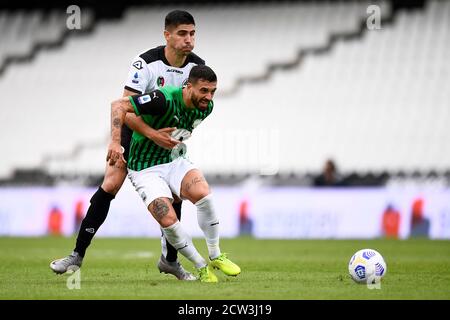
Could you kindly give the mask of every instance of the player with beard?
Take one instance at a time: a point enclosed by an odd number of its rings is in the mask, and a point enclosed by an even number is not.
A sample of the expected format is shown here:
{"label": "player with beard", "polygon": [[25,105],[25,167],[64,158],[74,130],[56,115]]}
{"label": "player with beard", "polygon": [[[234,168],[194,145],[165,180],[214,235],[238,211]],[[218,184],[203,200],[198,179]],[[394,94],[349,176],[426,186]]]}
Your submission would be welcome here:
{"label": "player with beard", "polygon": [[[150,212],[160,225],[168,242],[196,266],[198,279],[203,282],[218,282],[210,267],[219,269],[228,276],[236,276],[242,271],[237,265],[227,258],[226,254],[221,252],[219,245],[219,221],[214,209],[209,186],[202,173],[193,163],[186,158],[186,147],[178,147],[176,152],[162,148],[141,134],[134,132],[128,162],[128,176]],[[148,125],[156,129],[176,126],[179,131],[177,135],[184,140],[189,138],[192,132],[213,110],[213,97],[217,87],[217,77],[212,69],[203,65],[192,67],[186,87],[167,86],[142,95],[133,96],[117,100],[112,103],[111,130],[112,140],[109,146],[108,159],[111,165],[125,162],[121,149],[121,130],[126,114],[131,113],[141,116]],[[210,261],[209,265],[193,245],[191,238],[184,230],[178,220],[172,205],[174,199],[173,194],[182,199],[187,199],[197,207],[197,217],[198,223],[205,236]]]}
{"label": "player with beard", "polygon": [[[195,21],[191,14],[185,11],[176,10],[166,14],[164,36],[166,40],[166,45],[151,49],[141,54],[133,60],[124,89],[123,97],[125,97],[152,91],[158,88],[163,88],[167,85],[182,86],[186,81],[191,68],[196,65],[204,65],[204,61],[192,52],[195,44]],[[96,233],[107,217],[111,201],[115,198],[123,183],[127,173],[126,165],[118,161],[115,165],[107,164],[103,182],[91,199],[87,213],[81,225],[73,252],[69,256],[51,262],[50,267],[57,274],[65,273],[72,265],[80,268],[87,249]],[[131,138],[133,132],[151,140],[153,144],[168,152],[178,145],[179,141],[171,136],[176,128],[164,127],[152,128],[139,117],[133,114],[127,114],[122,131],[121,143],[124,158],[128,160]],[[194,276],[183,268],[177,258],[177,250],[168,243],[162,233],[162,254],[158,262],[158,267],[161,272],[172,274],[181,280],[197,280]],[[179,221],[181,218],[181,199],[172,204]]]}

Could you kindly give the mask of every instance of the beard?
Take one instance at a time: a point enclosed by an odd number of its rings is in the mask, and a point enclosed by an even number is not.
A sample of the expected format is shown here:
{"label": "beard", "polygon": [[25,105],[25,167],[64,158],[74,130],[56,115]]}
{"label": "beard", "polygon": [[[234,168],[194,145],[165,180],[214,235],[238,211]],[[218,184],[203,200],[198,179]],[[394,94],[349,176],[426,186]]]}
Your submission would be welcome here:
{"label": "beard", "polygon": [[190,54],[193,50],[193,46],[184,46],[177,50],[183,55],[186,56]]}
{"label": "beard", "polygon": [[[197,96],[193,94],[191,97],[191,100],[193,104],[197,109],[204,110],[207,108],[210,101],[206,99],[201,99]],[[202,104],[204,105],[201,105]]]}

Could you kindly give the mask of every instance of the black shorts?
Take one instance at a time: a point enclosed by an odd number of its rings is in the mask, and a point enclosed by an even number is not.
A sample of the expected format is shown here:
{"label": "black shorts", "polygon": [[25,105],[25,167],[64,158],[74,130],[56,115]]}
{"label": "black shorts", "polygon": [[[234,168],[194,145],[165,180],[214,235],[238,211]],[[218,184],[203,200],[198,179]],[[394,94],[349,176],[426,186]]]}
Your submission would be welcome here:
{"label": "black shorts", "polygon": [[124,125],[122,126],[121,135],[121,144],[125,150],[124,153],[124,159],[128,162],[129,153],[130,149],[131,140],[133,132],[128,126]]}

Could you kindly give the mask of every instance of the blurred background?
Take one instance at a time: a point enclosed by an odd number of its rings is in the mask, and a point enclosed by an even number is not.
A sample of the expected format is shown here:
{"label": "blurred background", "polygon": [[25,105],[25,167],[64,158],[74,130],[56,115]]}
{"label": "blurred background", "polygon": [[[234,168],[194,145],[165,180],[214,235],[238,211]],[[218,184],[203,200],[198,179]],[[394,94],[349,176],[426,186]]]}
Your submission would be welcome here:
{"label": "blurred background", "polygon": [[[0,236],[75,235],[89,205],[89,200],[103,179],[110,126],[110,101],[121,96],[129,67],[138,54],[165,43],[163,32],[165,14],[174,9],[188,10],[196,20],[196,44],[194,52],[216,71],[219,78],[214,111],[187,142],[189,158],[201,168],[212,187],[223,237],[250,236],[260,238],[400,238],[421,237],[450,239],[450,0],[404,1],[259,1],[238,2],[204,1],[116,1],[112,4],[90,1],[40,1],[27,7],[17,3],[0,4]],[[159,237],[159,228],[127,179],[111,206],[108,218],[97,236]],[[183,223],[194,236],[201,236],[193,206],[185,201]]]}

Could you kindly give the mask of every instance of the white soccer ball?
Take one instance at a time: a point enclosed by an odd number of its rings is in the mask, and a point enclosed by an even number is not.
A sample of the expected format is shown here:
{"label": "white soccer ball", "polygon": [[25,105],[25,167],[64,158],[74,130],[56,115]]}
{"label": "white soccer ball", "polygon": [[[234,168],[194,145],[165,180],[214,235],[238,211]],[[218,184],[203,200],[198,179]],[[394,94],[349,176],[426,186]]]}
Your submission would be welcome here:
{"label": "white soccer ball", "polygon": [[363,249],[356,252],[350,259],[348,267],[349,273],[351,277],[355,282],[360,283],[374,284],[379,282],[386,274],[387,270],[387,266],[381,254],[375,250],[371,249]]}

